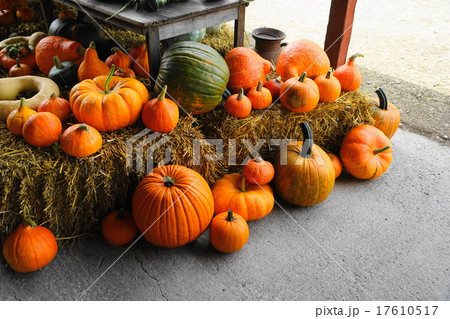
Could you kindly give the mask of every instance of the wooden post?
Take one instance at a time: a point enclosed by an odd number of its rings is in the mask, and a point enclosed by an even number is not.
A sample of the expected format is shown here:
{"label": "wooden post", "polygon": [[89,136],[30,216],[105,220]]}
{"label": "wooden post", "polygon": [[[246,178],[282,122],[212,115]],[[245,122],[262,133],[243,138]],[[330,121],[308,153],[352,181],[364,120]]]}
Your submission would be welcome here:
{"label": "wooden post", "polygon": [[160,43],[159,30],[157,27],[148,27],[146,35],[146,47],[148,55],[149,70],[151,83],[151,87],[154,87],[159,70],[161,59]]}
{"label": "wooden post", "polygon": [[238,17],[235,21],[234,40],[234,47],[240,47],[244,46],[244,42],[245,24],[245,4],[240,4],[238,7]]}
{"label": "wooden post", "polygon": [[329,19],[324,47],[330,60],[331,65],[334,69],[345,63],[349,44],[351,37],[352,27],[357,0],[332,0],[330,10]]}

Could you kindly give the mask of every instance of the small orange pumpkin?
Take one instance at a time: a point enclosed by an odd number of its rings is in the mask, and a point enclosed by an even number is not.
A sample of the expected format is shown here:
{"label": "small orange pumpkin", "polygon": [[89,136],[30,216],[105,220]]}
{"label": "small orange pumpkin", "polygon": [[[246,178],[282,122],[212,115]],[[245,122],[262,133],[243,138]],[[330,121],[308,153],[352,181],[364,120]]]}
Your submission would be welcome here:
{"label": "small orange pumpkin", "polygon": [[77,13],[71,10],[67,9],[66,10],[62,10],[58,12],[58,18],[64,18],[69,17],[75,19],[77,19]]}
{"label": "small orange pumpkin", "polygon": [[132,59],[136,60],[145,50],[146,52],[146,44],[144,43],[139,43],[141,44],[137,44],[130,48],[129,53]]}
{"label": "small orange pumpkin", "polygon": [[224,106],[225,109],[229,114],[238,118],[244,118],[248,116],[251,112],[252,108],[252,103],[248,97],[244,95],[244,91],[242,87],[240,91],[238,94],[234,94],[227,98],[227,99]]}
{"label": "small orange pumpkin", "polygon": [[282,77],[277,77],[279,78],[272,79],[266,82],[265,81],[264,87],[268,89],[271,92],[272,98],[274,101],[279,98],[281,85],[282,85],[281,78]]}
{"label": "small orange pumpkin", "polygon": [[372,97],[371,100],[376,104],[373,108],[373,115],[375,122],[373,125],[374,126],[382,131],[388,138],[392,138],[398,128],[400,123],[401,117],[400,113],[397,107],[388,101],[386,96],[383,90],[380,88],[375,91],[379,98]]}
{"label": "small orange pumpkin", "polygon": [[27,107],[25,98],[21,98],[21,103],[18,109],[14,110],[8,115],[7,120],[7,127],[13,134],[18,136],[22,136],[22,132],[23,126],[25,123],[29,118],[37,113],[36,111]]}
{"label": "small orange pumpkin", "polygon": [[127,54],[125,53],[117,47],[113,47],[111,50],[113,53],[105,60],[106,66],[107,64],[109,68],[113,64],[118,68],[128,68],[130,67],[132,62],[131,57]]}
{"label": "small orange pumpkin", "polygon": [[170,99],[165,97],[167,89],[167,85],[164,85],[163,89],[158,96],[158,97],[151,100],[145,104],[143,108],[141,117],[143,122],[146,127],[155,132],[164,133],[171,132],[176,126],[178,122],[179,118],[179,109],[176,103]]}
{"label": "small orange pumpkin", "polygon": [[64,131],[61,137],[60,142],[60,146],[63,151],[68,154],[74,157],[85,157],[93,154],[97,152],[101,148],[102,144],[102,138],[99,132],[95,128],[83,123],[84,124],[76,124],[71,126]]}
{"label": "small orange pumpkin", "polygon": [[78,79],[80,82],[86,79],[92,79],[98,76],[103,75],[107,75],[110,73],[110,69],[108,65],[99,59],[97,54],[95,42],[92,41],[88,49],[86,50],[83,62],[82,61],[78,69]]}
{"label": "small orange pumpkin", "polygon": [[116,76],[118,76],[124,78],[131,78],[135,79],[136,77],[135,73],[132,69],[128,68],[120,68],[120,67],[116,69],[113,75]]}
{"label": "small orange pumpkin", "polygon": [[252,104],[252,108],[255,109],[265,109],[269,107],[271,105],[272,101],[272,97],[270,91],[262,85],[262,81],[259,81],[257,87],[253,87],[247,92],[247,96],[250,100]]}
{"label": "small orange pumpkin", "polygon": [[249,183],[244,175],[233,173],[224,176],[215,183],[212,188],[212,192],[214,199],[214,213],[219,214],[230,209],[234,212],[240,215],[247,221],[260,219],[268,214],[272,211],[274,204],[273,190],[268,184],[260,185]]}
{"label": "small orange pumpkin", "polygon": [[248,240],[249,234],[249,228],[247,222],[238,214],[233,213],[231,209],[226,212],[220,213],[214,217],[211,223],[209,233],[210,241],[213,247],[219,251],[225,253],[232,253],[238,251],[245,245]]}
{"label": "small orange pumpkin", "polygon": [[70,107],[70,103],[66,99],[59,97],[53,92],[50,97],[42,101],[38,107],[38,112],[49,112],[54,114],[63,122],[67,121],[72,113]]}
{"label": "small orange pumpkin", "polygon": [[345,136],[341,144],[340,155],[342,162],[346,170],[353,176],[359,179],[374,179],[379,177],[387,170],[392,160],[392,145],[388,137],[380,130],[370,125],[360,125],[351,129]]}
{"label": "small orange pumpkin", "polygon": [[17,57],[16,62],[17,63],[13,66],[12,66],[8,73],[9,76],[12,77],[22,76],[27,75],[31,75],[33,74],[33,70],[32,69],[29,65],[25,64],[21,64],[19,59]]}
{"label": "small orange pumpkin", "polygon": [[35,12],[32,8],[28,7],[20,7],[16,12],[16,17],[21,21],[26,22],[30,22],[34,20],[35,16]]}
{"label": "small orange pumpkin", "polygon": [[243,174],[249,182],[256,184],[262,185],[267,184],[273,179],[275,173],[273,165],[269,162],[264,160],[260,157],[255,157],[257,158],[252,159],[245,164],[243,168]]}
{"label": "small orange pumpkin", "polygon": [[362,76],[360,71],[356,65],[355,66],[355,61],[357,57],[364,57],[361,53],[356,53],[349,57],[346,63],[338,67],[335,71],[333,75],[338,79],[341,85],[341,91],[353,91],[357,90],[360,86],[362,82]]}
{"label": "small orange pumpkin", "polygon": [[281,105],[288,110],[297,113],[304,113],[308,112],[312,110],[317,106],[320,97],[319,90],[316,83],[312,80],[306,77],[306,72],[303,72],[299,78],[291,78],[284,82],[283,83],[280,90],[280,97]]}
{"label": "small orange pumpkin", "polygon": [[335,173],[335,179],[336,179],[340,176],[341,172],[342,174],[343,166],[342,162],[338,156],[332,153],[327,153],[329,156],[331,160],[334,167]]}
{"label": "small orange pumpkin", "polygon": [[27,120],[23,126],[22,134],[26,141],[30,144],[37,147],[44,147],[49,146],[54,143],[58,141],[62,130],[62,125],[60,120],[57,116],[52,113],[48,112],[38,112],[37,114],[33,115]]}
{"label": "small orange pumpkin", "polygon": [[9,234],[5,241],[3,248],[3,254],[7,262],[12,269],[21,273],[26,273],[38,270],[44,267],[52,261],[56,255],[58,249],[56,240],[54,234],[48,229],[42,226],[38,226],[33,220],[25,219],[13,232]]}
{"label": "small orange pumpkin", "polygon": [[314,79],[314,81],[318,87],[320,96],[319,101],[329,103],[333,102],[339,98],[341,91],[341,85],[338,79],[332,75],[332,69],[330,68],[327,73],[319,76]]}
{"label": "small orange pumpkin", "polygon": [[101,226],[101,230],[102,234],[107,241],[112,244],[120,246],[128,244],[138,235],[138,230],[131,213],[125,209],[121,208],[108,214],[103,220]]}

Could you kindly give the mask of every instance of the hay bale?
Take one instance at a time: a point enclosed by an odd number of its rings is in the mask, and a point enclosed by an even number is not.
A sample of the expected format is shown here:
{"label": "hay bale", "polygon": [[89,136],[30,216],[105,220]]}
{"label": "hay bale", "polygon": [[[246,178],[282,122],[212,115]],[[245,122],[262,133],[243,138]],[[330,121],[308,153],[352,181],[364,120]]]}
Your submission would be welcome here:
{"label": "hay bale", "polygon": [[[99,152],[89,157],[79,159],[69,156],[56,148],[38,148],[28,145],[23,138],[15,136],[6,129],[5,123],[0,123],[0,184],[0,234],[5,235],[14,229],[24,216],[29,217],[51,229],[57,237],[72,237],[88,231],[109,212],[120,207],[130,207],[132,194],[140,179],[146,174],[146,170],[138,170],[133,163],[136,159],[136,150],[129,152],[127,161],[127,142],[145,128],[139,124],[113,132],[102,133],[103,145]],[[172,161],[168,164],[181,164],[198,171],[210,184],[225,173],[225,169],[220,163],[201,161],[200,165],[196,165],[192,157],[192,144],[195,139],[202,139],[203,135],[191,117],[183,117],[176,129],[170,133],[160,135],[142,147],[144,156],[142,160],[147,163],[146,150],[163,138],[169,138],[167,145],[172,148]],[[161,161],[165,155],[165,148],[156,150],[152,165]],[[212,153],[213,149],[203,148],[203,152]]]}
{"label": "hay bale", "polygon": [[214,110],[203,115],[197,119],[203,124],[203,132],[208,139],[224,138],[224,163],[228,163],[229,145],[229,140],[236,139],[236,167],[230,167],[230,171],[235,171],[239,169],[240,165],[251,153],[242,140],[247,139],[253,146],[260,139],[265,140],[260,150],[260,154],[267,159],[273,159],[280,147],[270,144],[270,139],[293,139],[302,140],[302,135],[299,124],[305,121],[309,123],[312,129],[315,143],[327,151],[338,152],[342,139],[351,128],[363,124],[370,124],[374,122],[371,109],[372,105],[365,94],[357,91],[345,93],[333,103],[320,103],[313,111],[304,114],[287,111],[278,103],[266,110],[253,110],[249,116],[242,119],[238,119],[226,113],[222,104]]}

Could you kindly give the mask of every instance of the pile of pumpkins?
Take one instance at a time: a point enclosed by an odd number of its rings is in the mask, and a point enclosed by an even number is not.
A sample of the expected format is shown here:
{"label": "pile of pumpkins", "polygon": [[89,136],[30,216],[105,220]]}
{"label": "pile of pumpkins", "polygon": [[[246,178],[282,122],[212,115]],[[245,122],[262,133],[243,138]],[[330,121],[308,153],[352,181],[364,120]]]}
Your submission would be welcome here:
{"label": "pile of pumpkins", "polygon": [[[128,71],[133,57],[146,55],[145,45],[133,47],[128,54],[117,49],[103,61],[98,57],[94,41],[85,49],[76,41],[56,36],[45,36],[34,42],[30,60],[57,85],[49,89],[47,78],[29,75],[7,78],[8,83],[21,90],[30,86],[43,88],[29,109],[31,99],[18,101],[0,101],[0,111],[7,109],[7,126],[15,135],[23,135],[26,141],[37,147],[49,146],[59,141],[61,148],[70,155],[78,157],[88,156],[98,151],[102,144],[100,131],[113,131],[133,124],[140,118],[147,127],[156,132],[169,132],[178,125],[179,107],[190,114],[201,114],[212,110],[222,101],[224,91],[228,88],[232,94],[226,99],[225,109],[237,118],[248,116],[252,109],[265,109],[278,100],[289,111],[305,113],[314,109],[319,101],[331,102],[338,98],[341,92],[359,89],[362,75],[354,64],[355,55],[333,73],[326,53],[316,44],[308,40],[299,40],[285,46],[275,67],[280,79],[266,81],[266,76],[274,67],[249,48],[234,48],[224,58],[209,46],[192,41],[176,42],[164,52],[156,83],[157,97],[151,100],[147,88]],[[247,241],[249,234],[248,221],[262,218],[272,211],[274,204],[274,194],[270,182],[280,197],[289,203],[299,206],[312,206],[325,200],[332,190],[336,179],[344,167],[352,175],[361,179],[375,179],[387,170],[392,158],[392,146],[389,139],[398,127],[400,118],[397,108],[388,102],[383,91],[379,89],[374,104],[375,126],[363,125],[353,128],[344,138],[340,152],[340,159],[335,155],[326,153],[314,143],[311,129],[307,123],[300,123],[304,140],[286,146],[286,152],[279,153],[274,165],[260,158],[251,159],[243,168],[243,174],[226,174],[210,188],[205,179],[196,172],[181,165],[158,166],[140,182],[134,193],[131,212],[121,209],[106,216],[102,223],[102,232],[107,241],[115,245],[125,245],[133,241],[139,232],[152,244],[164,247],[179,247],[193,241],[209,228],[211,244],[221,252],[230,253],[241,249]],[[6,239],[3,251],[6,260],[15,271],[28,272],[42,268],[56,256],[57,246],[54,236],[49,230],[27,219]],[[71,87],[69,101],[59,98],[58,85]],[[72,114],[80,122],[62,131],[63,123]],[[135,62],[135,67],[148,74],[148,67]],[[40,258],[31,260],[30,255],[36,254],[38,249]],[[0,87],[0,97],[7,95]]]}
{"label": "pile of pumpkins", "polygon": [[16,19],[22,22],[32,22],[35,18],[35,11],[31,8],[29,6],[28,0],[2,0],[0,3],[0,26],[5,26],[14,24],[16,21]]}

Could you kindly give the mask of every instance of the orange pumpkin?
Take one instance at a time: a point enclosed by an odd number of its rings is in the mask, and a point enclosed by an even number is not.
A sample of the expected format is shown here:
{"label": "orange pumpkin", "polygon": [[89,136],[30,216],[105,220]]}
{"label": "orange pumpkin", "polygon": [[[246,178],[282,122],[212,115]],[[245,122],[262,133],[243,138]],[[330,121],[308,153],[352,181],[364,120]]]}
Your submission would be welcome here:
{"label": "orange pumpkin", "polygon": [[145,51],[146,51],[146,44],[144,43],[139,43],[141,44],[134,45],[134,46],[130,48],[129,53],[130,57],[135,60]]}
{"label": "orange pumpkin", "polygon": [[248,97],[244,95],[244,91],[242,87],[239,93],[240,94],[234,94],[227,98],[227,99],[224,106],[225,109],[229,114],[234,116],[238,118],[244,118],[248,116],[251,112],[252,108],[252,103]]}
{"label": "orange pumpkin", "polygon": [[281,81],[281,77],[277,77],[279,78],[268,80],[264,85],[265,88],[269,89],[270,93],[271,91],[272,98],[274,101],[279,98],[281,86],[282,85]]}
{"label": "orange pumpkin", "polygon": [[269,61],[264,59],[253,50],[245,47],[237,47],[232,49],[226,54],[225,59],[230,71],[230,75],[228,85],[229,90],[233,93],[238,93],[242,87],[246,91],[257,86],[259,81],[265,82],[267,74],[271,72],[273,66]]}
{"label": "orange pumpkin", "polygon": [[214,217],[211,223],[209,233],[210,241],[213,247],[219,251],[225,253],[232,253],[241,249],[247,242],[249,235],[249,228],[247,222],[239,215],[232,212],[232,209],[219,214]]}
{"label": "orange pumpkin", "polygon": [[167,86],[165,85],[160,93],[157,98],[152,99],[144,105],[142,112],[142,120],[145,126],[151,130],[155,132],[164,133],[171,132],[176,126],[178,122],[179,118],[179,110],[177,104],[170,99],[165,97],[167,89]]}
{"label": "orange pumpkin", "polygon": [[28,7],[20,7],[16,12],[16,17],[21,21],[26,22],[30,22],[34,20],[35,16],[35,12],[32,8]]}
{"label": "orange pumpkin", "polygon": [[398,128],[400,123],[401,117],[400,113],[397,107],[388,101],[386,96],[383,90],[380,88],[375,91],[379,98],[372,97],[371,100],[376,104],[373,108],[373,115],[375,122],[373,125],[374,126],[382,131],[388,138],[392,138]]}
{"label": "orange pumpkin", "polygon": [[214,199],[214,213],[217,214],[221,213],[230,209],[234,212],[240,215],[247,221],[260,219],[268,214],[272,211],[274,204],[273,190],[268,184],[262,185],[258,185],[250,183],[247,181],[244,175],[233,173],[224,176],[215,183],[212,188],[212,192]]}
{"label": "orange pumpkin", "polygon": [[320,147],[314,144],[312,132],[310,126],[304,121],[301,125],[304,140],[289,144],[285,152],[279,152],[276,158],[275,167],[275,176],[274,181],[277,192],[285,201],[294,205],[308,207],[319,203],[326,199],[333,189],[335,180],[335,171],[330,158]]}
{"label": "orange pumpkin", "polygon": [[252,108],[255,109],[265,109],[269,107],[272,103],[272,97],[270,92],[267,88],[263,87],[262,83],[263,82],[259,81],[257,87],[253,87],[247,92],[247,96],[250,100],[252,104]]}
{"label": "orange pumpkin", "polygon": [[388,168],[392,160],[392,145],[388,137],[380,130],[370,125],[360,125],[350,130],[345,136],[341,144],[340,155],[342,162],[346,170],[353,176],[359,179],[375,179],[382,175]]}
{"label": "orange pumpkin", "polygon": [[113,53],[105,60],[106,66],[111,67],[113,63],[117,68],[129,68],[131,65],[132,61],[130,56],[122,51],[117,47],[113,47],[111,50]]}
{"label": "orange pumpkin", "polygon": [[280,90],[280,97],[281,105],[288,110],[297,113],[305,113],[310,111],[314,109],[317,105],[319,101],[320,95],[318,87],[314,81],[306,77],[305,71],[299,78],[292,78],[284,82],[283,83]]}
{"label": "orange pumpkin", "polygon": [[93,154],[97,152],[101,148],[102,144],[102,138],[99,132],[93,127],[91,127],[83,123],[84,124],[76,124],[71,126],[64,131],[61,137],[60,142],[60,146],[63,151],[68,154],[75,157],[85,157]]}
{"label": "orange pumpkin", "polygon": [[91,42],[89,48],[86,50],[84,60],[80,65],[78,69],[78,81],[82,81],[86,79],[92,79],[98,76],[104,75],[108,75],[110,73],[110,69],[108,65],[99,59],[96,49],[95,42]]}
{"label": "orange pumpkin", "polygon": [[128,244],[138,235],[138,230],[131,213],[125,209],[121,208],[108,214],[103,220],[101,226],[101,230],[102,234],[107,241],[112,244],[120,246]]}
{"label": "orange pumpkin", "polygon": [[320,96],[319,101],[329,103],[333,102],[339,98],[341,91],[341,87],[340,83],[338,79],[332,75],[332,69],[330,68],[327,73],[319,76],[314,79],[314,81],[317,85],[319,90],[319,94]]}
{"label": "orange pumpkin", "polygon": [[279,56],[276,67],[277,73],[281,76],[281,80],[285,81],[293,77],[299,77],[304,72],[308,73],[309,77],[314,78],[322,74],[325,74],[330,67],[330,62],[328,56],[320,46],[312,41],[306,39],[302,39],[290,43],[282,50]]}
{"label": "orange pumpkin", "polygon": [[130,125],[136,122],[139,118],[143,106],[149,99],[149,94],[145,86],[136,79],[116,77],[112,75],[115,69],[113,65],[109,76],[99,76],[93,79],[85,80],[75,85],[70,92],[70,102],[73,114],[79,122],[88,124],[100,131],[113,131]]}
{"label": "orange pumpkin", "polygon": [[116,76],[118,76],[124,78],[136,78],[135,72],[132,69],[128,68],[122,68],[118,67],[115,71],[113,75]]}
{"label": "orange pumpkin", "polygon": [[252,159],[245,164],[243,168],[243,174],[249,182],[256,184],[262,185],[267,184],[273,179],[275,173],[273,165],[269,162],[264,160],[260,157],[255,157],[257,158]]}
{"label": "orange pumpkin", "polygon": [[22,132],[23,136],[28,143],[34,146],[39,147],[44,147],[49,146],[58,141],[62,130],[62,125],[60,120],[57,116],[52,113],[48,112],[39,112],[28,119],[23,126]]}
{"label": "orange pumpkin", "polygon": [[168,247],[175,247],[182,246],[197,239],[208,227],[213,216],[214,204],[212,193],[207,183],[201,175],[189,168],[178,165],[168,165],[155,168],[139,183],[134,193],[132,201],[132,213],[137,226],[147,241],[157,246]]}
{"label": "orange pumpkin", "polygon": [[7,120],[7,127],[13,134],[18,136],[22,136],[22,132],[23,126],[25,123],[29,118],[37,113],[36,111],[27,107],[25,98],[21,98],[21,103],[19,108],[15,110],[14,110],[8,115]]}
{"label": "orange pumpkin", "polygon": [[357,53],[348,58],[347,62],[336,69],[333,75],[338,79],[341,85],[342,91],[353,91],[357,90],[360,86],[362,82],[362,77],[361,73],[358,68],[355,64],[356,57],[363,57],[363,54]]}
{"label": "orange pumpkin", "polygon": [[42,101],[38,107],[38,112],[49,112],[54,114],[63,122],[67,121],[72,113],[70,109],[70,103],[66,99],[59,97],[53,92],[50,97]]}
{"label": "orange pumpkin", "polygon": [[341,174],[343,169],[343,165],[342,162],[338,156],[332,153],[327,153],[329,156],[332,162],[335,172],[335,179],[337,179],[340,175]]}
{"label": "orange pumpkin", "polygon": [[23,64],[21,64],[19,59],[17,57],[16,62],[17,63],[13,66],[12,66],[8,73],[9,76],[12,77],[27,75],[31,75],[33,74],[33,70],[32,69],[29,65]]}
{"label": "orange pumpkin", "polygon": [[132,68],[136,75],[145,78],[150,78],[149,69],[148,54],[147,50],[144,50],[141,54],[141,55],[136,58],[134,63],[132,64]]}
{"label": "orange pumpkin", "polygon": [[35,222],[25,218],[24,220],[13,232],[9,234],[5,241],[3,248],[3,254],[7,262],[12,269],[21,273],[26,273],[38,270],[44,267],[52,261],[56,255],[58,249],[55,237],[51,231],[42,226],[38,226]]}

